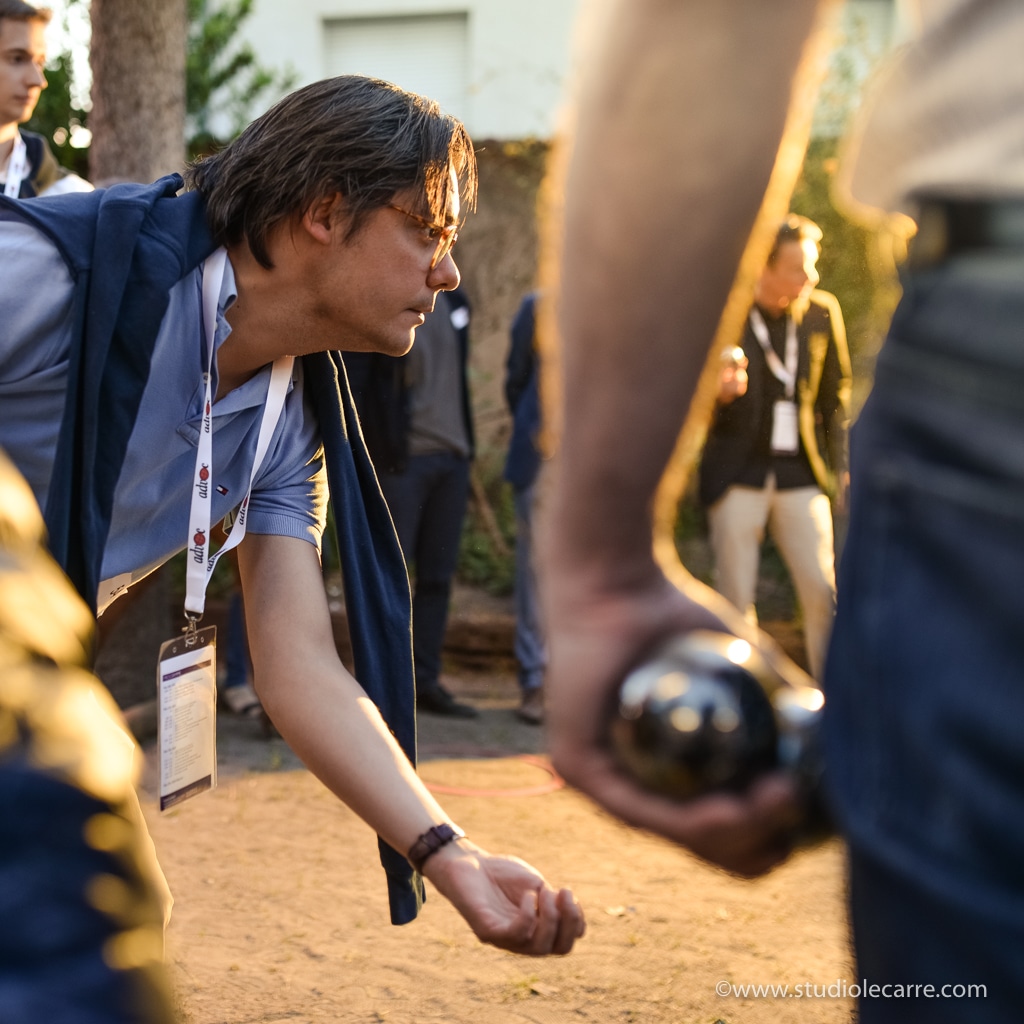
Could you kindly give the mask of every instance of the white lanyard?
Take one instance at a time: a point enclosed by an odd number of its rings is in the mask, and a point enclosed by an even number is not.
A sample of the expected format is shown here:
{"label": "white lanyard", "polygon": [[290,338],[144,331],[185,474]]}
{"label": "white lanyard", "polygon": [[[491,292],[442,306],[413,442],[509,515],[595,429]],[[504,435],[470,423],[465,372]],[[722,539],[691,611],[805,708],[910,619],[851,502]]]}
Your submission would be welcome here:
{"label": "white lanyard", "polygon": [[751,310],[749,317],[751,328],[764,352],[767,364],[773,375],[784,384],[786,399],[792,400],[795,392],[798,352],[796,324],[792,316],[787,315],[785,347],[785,365],[780,359],[771,343],[770,335],[760,310],[755,306]]}
{"label": "white lanyard", "polygon": [[220,556],[238,545],[245,535],[248,505],[254,480],[265,456],[282,411],[293,364],[292,356],[280,357],[273,365],[270,383],[261,421],[255,456],[247,492],[240,505],[228,538],[215,555],[209,555],[213,483],[212,374],[219,299],[227,261],[225,249],[220,248],[205,261],[203,268],[203,321],[207,345],[207,367],[204,377],[204,402],[199,434],[190,512],[185,605],[186,616],[193,622],[204,613],[206,591],[210,576]]}
{"label": "white lanyard", "polygon": [[28,161],[26,145],[21,135],[17,133],[14,139],[13,147],[9,159],[4,193],[6,197],[18,198],[22,182],[30,170]]}

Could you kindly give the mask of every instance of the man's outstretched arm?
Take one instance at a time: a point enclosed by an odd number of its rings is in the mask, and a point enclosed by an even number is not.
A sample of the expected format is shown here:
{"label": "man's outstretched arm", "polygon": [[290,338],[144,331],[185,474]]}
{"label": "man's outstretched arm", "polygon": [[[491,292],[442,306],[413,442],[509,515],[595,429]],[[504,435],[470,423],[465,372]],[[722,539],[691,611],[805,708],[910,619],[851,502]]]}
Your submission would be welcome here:
{"label": "man's outstretched arm", "polygon": [[647,795],[618,771],[606,747],[610,697],[628,669],[668,635],[697,627],[746,629],[725,603],[676,568],[670,582],[655,556],[655,496],[692,403],[710,405],[713,395],[701,396],[697,387],[714,337],[735,337],[747,306],[755,269],[764,264],[774,226],[784,215],[804,148],[823,6],[818,0],[794,0],[783,5],[734,0],[710,4],[680,0],[620,0],[604,28],[599,50],[589,55],[565,186],[564,240],[557,305],[561,350],[547,365],[559,364],[563,422],[555,473],[542,528],[542,588],[550,645],[548,704],[552,756],[566,778],[629,823],[653,830],[736,872],[750,874],[766,870],[785,854],[785,832],[796,814],[788,784],[769,778],[742,797],[712,797],[685,806]]}
{"label": "man's outstretched arm", "polygon": [[[396,850],[404,853],[430,828],[450,820],[421,781],[370,699],[341,663],[337,655],[316,550],[302,539],[249,534],[238,549],[256,688],[263,705],[286,740],[313,773]],[[426,862],[423,873],[463,916],[480,940],[523,955],[567,954],[584,931],[583,913],[568,889],[555,890],[531,867],[519,859],[490,854],[467,839],[444,846]]]}

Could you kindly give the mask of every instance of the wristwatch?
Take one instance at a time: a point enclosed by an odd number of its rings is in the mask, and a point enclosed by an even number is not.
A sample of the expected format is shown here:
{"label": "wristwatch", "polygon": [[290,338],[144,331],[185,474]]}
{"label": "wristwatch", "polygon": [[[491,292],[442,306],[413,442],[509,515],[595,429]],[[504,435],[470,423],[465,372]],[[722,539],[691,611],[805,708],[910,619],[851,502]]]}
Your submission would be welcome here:
{"label": "wristwatch", "polygon": [[433,826],[419,837],[407,853],[407,858],[415,870],[421,873],[424,865],[431,856],[444,846],[452,842],[465,837],[465,833],[459,828],[449,823]]}

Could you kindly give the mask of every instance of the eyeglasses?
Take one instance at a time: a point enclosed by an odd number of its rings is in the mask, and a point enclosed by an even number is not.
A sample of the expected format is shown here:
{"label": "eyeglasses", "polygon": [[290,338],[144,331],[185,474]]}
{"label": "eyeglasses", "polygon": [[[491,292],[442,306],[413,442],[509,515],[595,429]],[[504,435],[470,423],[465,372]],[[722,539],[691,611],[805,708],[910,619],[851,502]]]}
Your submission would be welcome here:
{"label": "eyeglasses", "polygon": [[427,233],[429,240],[435,243],[436,247],[431,259],[430,267],[431,271],[440,263],[451,250],[458,238],[458,224],[439,225],[419,215],[394,204],[389,204],[390,208],[399,212],[421,225]]}

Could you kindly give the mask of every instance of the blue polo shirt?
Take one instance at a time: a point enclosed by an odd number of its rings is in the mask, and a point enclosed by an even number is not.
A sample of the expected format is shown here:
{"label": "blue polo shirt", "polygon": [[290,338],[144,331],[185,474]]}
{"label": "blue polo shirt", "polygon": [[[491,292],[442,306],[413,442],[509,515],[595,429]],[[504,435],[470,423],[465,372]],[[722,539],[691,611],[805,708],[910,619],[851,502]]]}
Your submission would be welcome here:
{"label": "blue polo shirt", "polygon": [[[186,546],[205,364],[201,303],[202,271],[200,267],[175,285],[156,341],[150,373],[116,489],[110,534],[103,558],[102,577],[106,579],[128,573],[136,580]],[[0,433],[0,442],[28,480],[42,508],[45,504],[64,402],[73,321],[71,276],[59,252],[44,235],[20,221],[0,217]],[[319,547],[326,516],[327,487],[318,423],[303,393],[301,362],[296,361],[285,407],[254,485],[247,525],[248,532],[301,538]],[[269,366],[214,404],[213,518],[216,522],[240,504],[248,484],[271,373]],[[219,348],[231,331],[223,313],[237,297],[229,262],[219,301],[215,347]]]}

